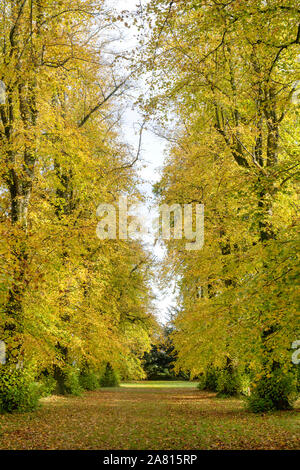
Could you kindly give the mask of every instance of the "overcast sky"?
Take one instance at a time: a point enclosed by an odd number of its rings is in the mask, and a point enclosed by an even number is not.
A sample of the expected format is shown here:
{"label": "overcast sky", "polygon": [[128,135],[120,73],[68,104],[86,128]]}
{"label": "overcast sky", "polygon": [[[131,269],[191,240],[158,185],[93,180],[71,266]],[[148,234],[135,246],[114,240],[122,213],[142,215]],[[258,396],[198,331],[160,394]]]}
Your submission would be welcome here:
{"label": "overcast sky", "polygon": [[[140,157],[140,161],[137,167],[141,182],[140,187],[141,192],[146,196],[147,204],[143,210],[143,216],[147,219],[150,227],[150,222],[156,214],[153,210],[154,200],[152,190],[152,185],[160,179],[160,169],[162,168],[166,151],[166,141],[159,137],[149,130],[144,130],[142,138],[142,149]],[[143,120],[141,116],[131,100],[131,103],[129,99],[121,121],[123,138],[136,149],[138,146],[140,126]],[[164,323],[169,319],[168,313],[168,309],[175,305],[174,285],[163,291],[158,282],[153,285],[153,290],[156,298],[155,303],[159,320]],[[137,31],[134,27],[129,29],[124,27],[121,31],[123,39],[115,43],[113,47],[119,51],[129,51],[137,46]],[[135,0],[106,0],[107,6],[113,8],[119,12],[125,10],[136,11],[139,1]],[[164,249],[162,245],[158,244],[154,244],[154,236],[148,238],[150,250],[158,261],[162,260],[164,255]],[[134,85],[138,87],[134,93],[138,96],[144,89],[142,82]],[[146,4],[148,0],[141,0],[142,5]]]}

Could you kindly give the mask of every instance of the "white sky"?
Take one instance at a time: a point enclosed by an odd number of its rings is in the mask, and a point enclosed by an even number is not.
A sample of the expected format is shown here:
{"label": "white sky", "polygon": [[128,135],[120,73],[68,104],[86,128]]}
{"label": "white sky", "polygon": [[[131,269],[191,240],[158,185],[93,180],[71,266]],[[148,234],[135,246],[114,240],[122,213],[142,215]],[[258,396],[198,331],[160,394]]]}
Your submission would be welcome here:
{"label": "white sky", "polygon": [[[138,167],[142,182],[140,186],[141,191],[146,197],[148,201],[144,216],[151,220],[150,207],[154,202],[152,191],[152,185],[160,179],[160,169],[163,165],[166,147],[166,141],[148,130],[144,130],[143,133],[140,163]],[[139,114],[136,108],[133,108],[132,103],[129,103],[123,115],[122,124],[122,132],[125,139],[128,143],[137,148],[139,137],[139,126],[142,122],[142,118]],[[169,319],[168,310],[171,307],[176,305],[174,290],[174,284],[162,292],[158,282],[153,285],[153,291],[156,298],[155,303],[159,320],[164,323]],[[135,27],[128,29],[124,27],[122,31],[124,39],[113,46],[117,50],[129,50],[134,48],[137,43]],[[135,11],[139,1],[135,0],[106,0],[106,4],[119,12],[124,10]],[[164,249],[160,244],[153,245],[153,237],[149,246],[157,261],[162,260],[164,253]],[[142,90],[138,88],[136,92],[137,97]],[[146,4],[148,0],[141,0],[142,5]]]}

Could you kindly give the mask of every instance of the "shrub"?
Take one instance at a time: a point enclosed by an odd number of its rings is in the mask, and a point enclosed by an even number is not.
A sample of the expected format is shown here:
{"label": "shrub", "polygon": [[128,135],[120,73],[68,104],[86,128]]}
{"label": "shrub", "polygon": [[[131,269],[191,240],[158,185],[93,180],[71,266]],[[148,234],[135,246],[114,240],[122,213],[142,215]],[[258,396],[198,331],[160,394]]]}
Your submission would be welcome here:
{"label": "shrub", "polygon": [[271,400],[267,398],[263,398],[258,396],[251,395],[247,400],[247,408],[254,413],[261,413],[269,411],[274,410],[273,404]]}
{"label": "shrub", "polygon": [[93,391],[99,388],[99,379],[96,374],[88,369],[84,369],[80,374],[79,379],[80,386],[85,390]]}
{"label": "shrub", "polygon": [[240,391],[242,386],[240,378],[237,370],[232,367],[228,367],[224,369],[220,369],[211,365],[208,368],[205,374],[202,374],[199,378],[199,383],[197,387],[200,390],[210,391],[213,392],[217,392],[217,396],[222,397],[226,397],[233,396],[237,395]]}
{"label": "shrub", "polygon": [[44,397],[49,396],[55,391],[56,387],[56,381],[52,375],[48,374],[42,374],[40,378],[39,382],[41,389],[41,395]]}
{"label": "shrub", "polygon": [[220,397],[226,397],[235,396],[239,393],[240,389],[240,382],[238,372],[230,367],[219,371],[217,378],[217,395]]}
{"label": "shrub", "polygon": [[253,384],[250,397],[247,400],[247,406],[250,411],[255,412],[264,412],[276,410],[285,410],[292,409],[292,402],[296,395],[296,382],[294,374],[290,373],[285,373],[279,368],[263,376]]}
{"label": "shrub", "polygon": [[207,368],[206,372],[199,377],[199,382],[197,388],[200,390],[215,392],[217,391],[217,383],[218,369],[212,365]]}
{"label": "shrub", "polygon": [[206,384],[206,378],[205,374],[201,374],[198,379],[199,381],[198,385],[197,383],[197,388],[200,390],[205,390]]}
{"label": "shrub", "polygon": [[40,384],[34,381],[33,375],[29,371],[22,369],[14,369],[6,367],[0,367],[0,408],[1,412],[12,412],[17,411],[19,412],[32,411],[37,408],[39,399],[42,393]]}
{"label": "shrub", "polygon": [[110,364],[108,363],[106,366],[105,370],[100,380],[100,386],[103,387],[115,387],[119,385],[119,380],[115,372]]}
{"label": "shrub", "polygon": [[77,396],[79,396],[82,394],[83,390],[80,384],[79,375],[79,369],[73,366],[69,366],[65,368],[64,373],[64,382],[65,394]]}

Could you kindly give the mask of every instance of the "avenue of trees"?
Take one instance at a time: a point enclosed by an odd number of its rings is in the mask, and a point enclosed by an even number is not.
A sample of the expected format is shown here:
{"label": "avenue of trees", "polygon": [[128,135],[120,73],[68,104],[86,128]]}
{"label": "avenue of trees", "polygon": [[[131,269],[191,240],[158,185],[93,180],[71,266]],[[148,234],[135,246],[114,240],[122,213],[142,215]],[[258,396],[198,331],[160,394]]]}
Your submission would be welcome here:
{"label": "avenue of trees", "polygon": [[[226,396],[244,393],[251,411],[290,409],[299,392],[299,367],[292,362],[292,343],[300,339],[300,328],[297,292],[299,239],[297,235],[297,186],[299,158],[300,11],[297,0],[149,0],[143,9],[141,3],[129,24],[111,12],[103,0],[0,0],[0,261],[0,411],[35,409],[39,396],[52,392],[78,394],[83,390],[118,384],[119,379],[139,379],[164,375],[198,378],[202,387]],[[178,298],[175,317],[162,342],[156,341],[159,329],[154,313],[152,288],[154,267],[151,254],[139,240],[98,240],[96,210],[100,203],[116,204],[120,195],[126,195],[132,204],[143,198],[135,165],[141,149],[141,138],[135,150],[124,141],[118,111],[133,81],[142,76],[146,86],[136,104],[144,118],[145,124],[169,142],[160,181],[153,188],[159,204],[205,204],[205,244],[201,250],[186,250],[186,239],[166,241],[167,252],[161,271],[167,283],[175,279]],[[134,54],[121,67],[116,49],[107,54],[110,28],[121,21],[124,28],[131,25],[139,31],[140,41]]]}

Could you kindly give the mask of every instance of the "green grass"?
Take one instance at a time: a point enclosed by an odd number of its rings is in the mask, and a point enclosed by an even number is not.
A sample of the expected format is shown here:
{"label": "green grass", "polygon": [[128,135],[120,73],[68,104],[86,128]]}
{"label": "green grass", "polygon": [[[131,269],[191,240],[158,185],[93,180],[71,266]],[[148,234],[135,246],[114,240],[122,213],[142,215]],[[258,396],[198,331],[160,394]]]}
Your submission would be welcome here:
{"label": "green grass", "polygon": [[136,388],[140,389],[147,388],[196,388],[197,386],[197,382],[181,381],[136,381],[134,382],[123,383],[122,382],[121,387],[130,388]]}
{"label": "green grass", "polygon": [[54,396],[42,399],[42,407],[35,412],[9,415],[0,415],[0,449],[101,449],[105,450],[118,449],[170,450],[183,449],[299,449],[300,422],[299,417],[299,401],[295,410],[257,415],[245,411],[242,400],[216,398],[214,394],[197,390],[193,382],[162,382],[126,383],[114,389],[102,389],[92,392],[87,392],[81,397],[68,397]]}

